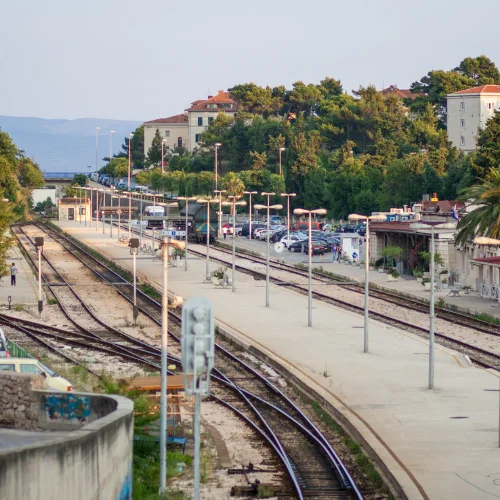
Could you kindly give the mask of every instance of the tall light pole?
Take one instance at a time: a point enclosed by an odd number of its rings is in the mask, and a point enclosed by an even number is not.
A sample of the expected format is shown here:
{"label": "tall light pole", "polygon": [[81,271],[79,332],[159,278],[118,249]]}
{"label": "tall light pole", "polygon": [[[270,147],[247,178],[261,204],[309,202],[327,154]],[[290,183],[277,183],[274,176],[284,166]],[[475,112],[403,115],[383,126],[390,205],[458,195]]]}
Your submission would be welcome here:
{"label": "tall light pole", "polygon": [[309,227],[308,250],[308,269],[309,267],[308,276],[308,327],[312,327],[312,252],[312,214],[323,215],[327,213],[327,209],[304,210],[306,209],[294,209],[294,214],[301,215],[307,214],[309,217]]}
{"label": "tall light pole", "polygon": [[[232,208],[233,222],[235,222],[236,216],[236,206],[246,206],[246,201],[237,201],[242,197],[238,196],[228,196],[229,202],[225,202],[224,204],[230,205]],[[236,232],[233,224],[233,234],[232,257],[232,292],[235,292],[235,248]]]}
{"label": "tall light pole", "polygon": [[[89,227],[92,228],[92,224],[93,214],[92,209],[93,211],[93,192],[94,188],[90,187],[84,187],[83,189],[87,190],[85,191],[90,191],[90,216]],[[85,226],[86,224],[86,218],[85,220]]]}
{"label": "tall light pole", "polygon": [[430,262],[431,286],[430,312],[429,343],[429,374],[428,389],[434,389],[434,337],[435,329],[434,325],[435,317],[434,313],[435,305],[435,272],[434,265],[435,247],[434,243],[435,229],[442,230],[453,230],[457,227],[455,223],[445,223],[433,225],[420,222],[419,223],[411,224],[410,229],[414,230],[418,233],[423,234],[428,234],[429,229],[431,232],[431,240],[430,251],[431,255]]}
{"label": "tall light pole", "polygon": [[[217,190],[217,189],[213,191],[217,196],[218,194],[219,204],[219,208],[218,219],[219,223],[218,228],[218,235],[220,235],[222,231],[222,193],[226,193],[226,190]],[[233,221],[233,228],[234,230],[234,225],[235,221]]]}
{"label": "tall light pole", "polygon": [[187,271],[188,269],[188,221],[189,201],[197,200],[197,197],[180,197],[176,198],[179,200],[183,200],[186,202],[185,209],[185,232],[186,230],[185,239],[185,263],[184,270]]}
{"label": "tall light pole", "polygon": [[114,130],[110,130],[110,149],[109,162],[111,163],[113,157],[112,148],[112,137],[115,132]]}
{"label": "tall light pole", "polygon": [[276,194],[272,193],[263,192],[261,196],[267,196],[267,205],[255,204],[254,208],[258,210],[261,209],[267,209],[267,235],[266,242],[267,246],[266,253],[266,299],[265,306],[269,308],[269,283],[270,279],[269,274],[269,243],[270,221],[270,209],[280,210],[284,207],[280,204],[274,205],[270,205],[270,197]]}
{"label": "tall light pole", "polygon": [[249,227],[248,232],[248,238],[252,240],[252,195],[257,194],[257,191],[243,191],[243,194],[247,194],[250,199],[250,203],[248,209],[248,223]]}
{"label": "tall light pole", "polygon": [[[134,135],[135,134],[131,133],[129,134],[128,149],[128,187],[127,189],[129,193],[130,191],[131,177],[131,142]],[[128,237],[130,240],[131,236],[131,195],[129,198],[128,226]]]}
{"label": "tall light pole", "polygon": [[[99,192],[104,191],[101,189],[96,188],[96,232],[98,231],[99,221],[99,212],[100,214],[99,207]],[[102,211],[102,206],[101,209]]]}
{"label": "tall light pole", "polygon": [[40,319],[42,318],[43,304],[42,294],[41,279],[41,254],[43,249],[44,243],[44,237],[35,237],[35,245],[38,251],[38,308]]}
{"label": "tall light pole", "polygon": [[215,143],[214,145],[215,151],[215,190],[219,189],[218,188],[218,148],[223,144],[219,143]]}
{"label": "tall light pole", "polygon": [[281,193],[280,197],[286,197],[287,199],[287,239],[289,245],[290,233],[290,197],[294,197],[297,195],[294,193]]}
{"label": "tall light pole", "polygon": [[350,214],[348,217],[349,220],[361,221],[362,220],[366,221],[366,235],[365,258],[365,282],[364,305],[364,352],[369,353],[369,240],[370,236],[369,229],[369,221],[385,221],[386,217],[381,215],[377,216],[365,216],[357,214]]}
{"label": "tall light pole", "polygon": [[161,173],[164,174],[164,145],[167,141],[166,139],[162,139],[161,144]]}
{"label": "tall light pole", "polygon": [[95,171],[98,172],[98,135],[100,128],[101,127],[96,127],[96,158],[95,167]]}
{"label": "tall light pole", "polygon": [[211,280],[209,272],[209,263],[210,241],[210,203],[218,203],[218,199],[204,199],[198,198],[196,201],[201,204],[205,203],[207,207],[206,214],[206,243],[207,247],[206,254],[206,278],[204,282],[210,282]]}
{"label": "tall light pole", "polygon": [[279,174],[281,177],[282,173],[282,152],[286,150],[285,149],[284,147],[280,147],[279,149],[278,147],[279,157]]}

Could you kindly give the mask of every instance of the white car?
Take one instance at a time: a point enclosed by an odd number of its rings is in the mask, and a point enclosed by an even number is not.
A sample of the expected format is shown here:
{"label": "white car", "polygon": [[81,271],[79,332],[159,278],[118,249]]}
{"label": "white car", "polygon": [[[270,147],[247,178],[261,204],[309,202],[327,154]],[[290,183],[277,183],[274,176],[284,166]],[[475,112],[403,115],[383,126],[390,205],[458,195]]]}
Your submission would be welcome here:
{"label": "white car", "polygon": [[258,236],[261,231],[264,231],[268,229],[266,227],[262,228],[263,227],[259,227],[253,230],[253,237],[254,239],[258,239],[260,237]]}
{"label": "white car", "polygon": [[262,229],[258,234],[258,239],[262,241],[265,240],[267,240],[267,235],[269,232],[269,237],[275,232],[273,229],[269,229],[269,231],[266,229]]}
{"label": "white car", "polygon": [[304,235],[300,235],[290,234],[290,236],[285,236],[279,241],[282,243],[287,247],[291,244],[297,241],[302,241],[306,239],[305,237],[301,237]]}

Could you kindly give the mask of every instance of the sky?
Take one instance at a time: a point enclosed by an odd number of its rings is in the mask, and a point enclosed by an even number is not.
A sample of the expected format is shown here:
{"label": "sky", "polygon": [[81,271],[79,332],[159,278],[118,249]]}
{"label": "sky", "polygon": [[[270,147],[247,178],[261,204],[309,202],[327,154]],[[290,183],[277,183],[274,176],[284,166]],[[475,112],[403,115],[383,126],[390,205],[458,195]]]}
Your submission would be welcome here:
{"label": "sky", "polygon": [[2,3],[2,28],[0,32],[0,115],[72,119],[94,117],[143,121],[182,113],[192,102],[237,84],[252,81],[259,85],[284,85],[289,89],[293,82],[317,83],[326,76],[340,79],[347,93],[369,83],[381,88],[394,84],[404,89],[433,69],[453,69],[465,58],[485,54],[500,67],[500,45],[495,20],[500,18],[500,1],[483,0],[476,6],[468,0],[422,0],[418,2],[379,0],[210,0],[45,0],[21,0]]}

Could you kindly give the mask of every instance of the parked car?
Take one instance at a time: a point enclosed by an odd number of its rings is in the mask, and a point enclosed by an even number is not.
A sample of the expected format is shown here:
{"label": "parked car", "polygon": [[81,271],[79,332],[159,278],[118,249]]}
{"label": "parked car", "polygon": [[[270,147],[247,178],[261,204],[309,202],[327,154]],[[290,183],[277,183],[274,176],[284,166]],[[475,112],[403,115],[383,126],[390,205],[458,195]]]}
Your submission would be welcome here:
{"label": "parked car", "polygon": [[[325,253],[325,246],[322,242],[315,240],[311,241],[312,249],[312,254],[315,255],[317,254],[322,255]],[[308,249],[309,245],[308,242],[304,242],[303,251],[304,254],[308,254]]]}
{"label": "parked car", "polygon": [[[254,234],[256,229],[263,229],[267,228],[267,225],[262,223],[252,223],[251,228],[252,226],[252,235],[250,235],[250,237],[254,238]],[[250,225],[248,224],[249,225],[244,224],[243,227],[242,232],[242,236],[249,236],[249,230]]]}
{"label": "parked car", "polygon": [[0,327],[0,358],[6,358],[10,357],[10,353],[9,353],[7,344],[7,340],[4,333],[2,329]]}
{"label": "parked car", "polygon": [[288,249],[291,252],[301,252],[303,247],[303,246],[307,244],[307,241],[305,240],[300,240],[296,241],[293,241],[295,242],[289,244]]}
{"label": "parked car", "polygon": [[289,238],[286,234],[285,236],[281,238],[280,242],[284,244],[287,247],[291,244],[298,241],[302,241],[306,239],[307,238],[294,234],[290,234]]}
{"label": "parked car", "polygon": [[259,236],[262,231],[267,231],[267,227],[260,227],[262,228],[257,228],[254,230],[253,231],[253,238],[256,239],[260,239],[260,237]]}
{"label": "parked car", "polygon": [[279,230],[274,232],[270,237],[270,242],[275,243],[280,241],[281,239],[282,238],[287,235],[287,231],[286,229],[284,230]]}
{"label": "parked car", "polygon": [[275,230],[271,229],[267,230],[267,227],[266,229],[260,230],[258,234],[258,239],[262,241],[265,240],[267,240],[267,235],[269,232],[269,236],[270,238],[274,231]]}
{"label": "parked car", "polygon": [[0,358],[0,371],[7,371],[21,373],[26,373],[34,375],[39,375],[45,378],[48,389],[66,392],[71,391],[72,387],[71,383],[58,375],[53,371],[38,360],[34,358]]}
{"label": "parked car", "polygon": [[283,222],[282,218],[280,216],[272,215],[270,217],[270,224],[282,224]]}

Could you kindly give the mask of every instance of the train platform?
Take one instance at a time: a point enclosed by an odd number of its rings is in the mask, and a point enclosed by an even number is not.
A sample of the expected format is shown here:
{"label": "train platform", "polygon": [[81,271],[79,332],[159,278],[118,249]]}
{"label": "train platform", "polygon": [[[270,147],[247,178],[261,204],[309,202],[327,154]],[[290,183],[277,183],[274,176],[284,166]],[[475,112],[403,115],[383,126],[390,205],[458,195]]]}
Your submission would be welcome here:
{"label": "train platform", "polygon": [[[436,289],[435,296],[436,301],[441,299],[449,305],[455,307],[460,311],[474,315],[483,313],[500,319],[500,301],[484,298],[474,291],[462,290],[457,296],[450,293],[450,288]],[[403,275],[396,281],[388,281],[388,274],[375,271],[369,271],[369,281],[381,289],[386,289],[390,292],[395,292],[430,301],[430,291],[426,291],[423,286],[413,276]],[[313,262],[313,267],[322,267],[325,271],[330,272],[349,280],[364,282],[364,267],[334,262],[332,253],[327,253],[322,258],[314,255]],[[272,245],[270,257],[274,259],[284,259],[287,264],[307,264],[307,255],[292,253],[285,251],[277,253]],[[237,238],[236,243],[237,248],[254,251],[265,257],[265,243],[244,238]],[[227,239],[225,243],[231,245],[233,240]],[[473,283],[467,283],[470,287]],[[461,283],[462,287],[467,284]]]}
{"label": "train platform", "polygon": [[[442,346],[436,346],[435,361],[435,390],[428,390],[428,349],[426,340],[396,328],[370,320],[370,353],[363,353],[363,317],[318,301],[313,301],[313,327],[307,327],[307,297],[276,286],[271,286],[270,307],[265,307],[265,283],[237,272],[237,290],[215,288],[212,284],[204,284],[205,260],[190,257],[188,272],[182,267],[169,269],[169,290],[187,299],[193,296],[204,296],[213,303],[218,323],[242,342],[256,347],[282,365],[332,405],[351,424],[387,467],[404,492],[398,497],[414,499],[481,499],[500,498],[499,391],[500,379],[497,372],[472,367],[464,356]],[[74,222],[58,222],[61,228],[125,267],[132,268],[132,258],[127,247],[99,231],[92,230]],[[141,255],[136,262],[139,274],[161,289],[162,261]],[[214,262],[210,269],[220,267]]]}
{"label": "train platform", "polygon": [[11,297],[11,307],[18,305],[26,305],[31,306],[38,303],[38,285],[35,276],[21,252],[17,246],[14,246],[8,251],[7,262],[9,268],[13,262],[18,270],[16,282],[16,286],[12,286],[10,274],[0,279],[0,308],[8,307],[9,303],[8,298]]}

